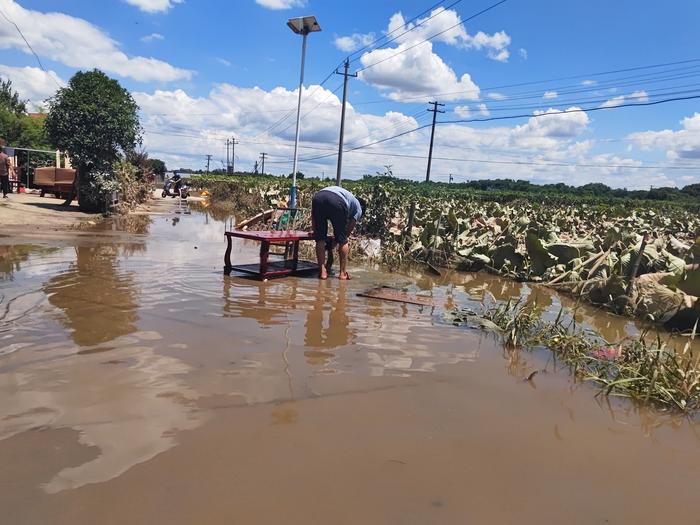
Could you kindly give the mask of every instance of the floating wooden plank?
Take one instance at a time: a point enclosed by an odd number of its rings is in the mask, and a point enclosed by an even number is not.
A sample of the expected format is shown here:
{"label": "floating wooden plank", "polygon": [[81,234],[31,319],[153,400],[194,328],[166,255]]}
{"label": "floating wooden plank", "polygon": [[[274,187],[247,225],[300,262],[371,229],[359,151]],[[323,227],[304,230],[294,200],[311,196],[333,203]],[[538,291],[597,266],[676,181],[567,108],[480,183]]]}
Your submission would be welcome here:
{"label": "floating wooden plank", "polygon": [[362,297],[417,305],[422,306],[433,306],[433,302],[431,298],[407,293],[390,287],[378,287],[356,294],[361,297]]}

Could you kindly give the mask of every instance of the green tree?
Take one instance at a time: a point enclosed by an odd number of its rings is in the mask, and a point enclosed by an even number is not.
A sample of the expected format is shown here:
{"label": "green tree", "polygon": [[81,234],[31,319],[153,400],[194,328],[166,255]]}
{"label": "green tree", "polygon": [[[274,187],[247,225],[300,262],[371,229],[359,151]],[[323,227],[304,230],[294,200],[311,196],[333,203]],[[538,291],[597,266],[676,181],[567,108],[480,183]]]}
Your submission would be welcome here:
{"label": "green tree", "polygon": [[167,172],[166,164],[162,160],[158,159],[149,159],[150,167],[154,175],[162,176]]}
{"label": "green tree", "polygon": [[61,89],[49,101],[49,110],[45,125],[49,139],[58,148],[67,152],[78,171],[78,195],[81,209],[85,211],[100,211],[104,208],[105,198],[109,193],[118,189],[117,178],[112,169],[112,165],[126,154],[132,152],[141,142],[141,128],[138,116],[138,107],[129,92],[116,81],[97,69],[89,72],[78,72],[71,79],[67,87]]}
{"label": "green tree", "polygon": [[14,91],[11,80],[4,80],[0,79],[0,107],[4,108],[18,116],[26,114],[27,110],[26,101],[21,100],[18,92]]}

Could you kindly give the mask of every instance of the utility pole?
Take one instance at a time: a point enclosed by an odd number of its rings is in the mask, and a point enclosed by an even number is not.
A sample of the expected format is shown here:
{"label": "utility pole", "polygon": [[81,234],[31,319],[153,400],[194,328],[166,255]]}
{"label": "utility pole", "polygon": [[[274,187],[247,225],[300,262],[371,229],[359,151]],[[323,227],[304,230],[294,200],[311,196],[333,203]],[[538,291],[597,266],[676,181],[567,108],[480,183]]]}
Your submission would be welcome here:
{"label": "utility pole", "polygon": [[358,77],[357,73],[353,74],[349,74],[349,68],[350,66],[349,59],[346,58],[344,65],[344,72],[340,72],[336,69],[335,73],[344,76],[343,100],[342,104],[340,129],[339,144],[336,180],[336,185],[341,186],[342,161],[343,157],[344,137],[345,117],[346,113],[348,78],[351,77]]}
{"label": "utility pole", "polygon": [[235,174],[235,145],[239,144],[239,143],[234,136],[231,140],[231,159],[230,174],[233,175]]}
{"label": "utility pole", "polygon": [[449,181],[450,185],[452,183],[454,179],[453,180],[453,175],[451,174],[449,174]]}
{"label": "utility pole", "polygon": [[210,164],[212,157],[212,155],[210,154],[209,154],[205,156],[207,156],[207,167],[206,171],[208,175],[210,171]]}
{"label": "utility pole", "polygon": [[439,110],[438,107],[444,107],[444,104],[441,104],[436,101],[434,102],[429,102],[429,104],[433,106],[433,109],[426,110],[433,113],[432,128],[430,142],[428,162],[427,166],[426,177],[425,181],[428,182],[430,178],[432,157],[433,149],[436,120],[438,113],[445,113],[445,110]]}
{"label": "utility pole", "polygon": [[263,176],[265,173],[265,160],[268,155],[267,153],[263,152],[259,155],[261,155],[261,172]]}
{"label": "utility pole", "polygon": [[229,152],[230,140],[226,138],[226,171],[228,175],[230,172],[230,159]]}
{"label": "utility pole", "polygon": [[254,172],[257,176],[258,172],[258,167],[259,165],[257,160],[256,159],[254,166]]}

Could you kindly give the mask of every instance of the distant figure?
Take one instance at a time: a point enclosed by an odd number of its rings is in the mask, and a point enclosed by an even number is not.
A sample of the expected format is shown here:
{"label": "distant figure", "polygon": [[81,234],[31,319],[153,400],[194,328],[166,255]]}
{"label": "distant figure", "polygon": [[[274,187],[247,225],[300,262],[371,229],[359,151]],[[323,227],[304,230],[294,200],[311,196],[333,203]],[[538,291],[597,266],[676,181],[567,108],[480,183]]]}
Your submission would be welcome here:
{"label": "distant figure", "polygon": [[7,195],[10,191],[9,175],[14,173],[14,168],[9,156],[4,151],[4,139],[0,143],[0,184],[3,194],[3,198],[8,199]]}
{"label": "distant figure", "polygon": [[320,191],[313,197],[311,211],[313,232],[316,243],[316,252],[317,260],[320,270],[320,279],[327,279],[328,275],[325,263],[326,240],[328,233],[328,221],[330,221],[333,227],[335,243],[337,243],[340,262],[340,270],[339,279],[344,280],[350,279],[347,269],[347,265],[349,249],[348,239],[362,215],[365,205],[364,201],[355,197],[352,193],[338,186],[330,186]]}

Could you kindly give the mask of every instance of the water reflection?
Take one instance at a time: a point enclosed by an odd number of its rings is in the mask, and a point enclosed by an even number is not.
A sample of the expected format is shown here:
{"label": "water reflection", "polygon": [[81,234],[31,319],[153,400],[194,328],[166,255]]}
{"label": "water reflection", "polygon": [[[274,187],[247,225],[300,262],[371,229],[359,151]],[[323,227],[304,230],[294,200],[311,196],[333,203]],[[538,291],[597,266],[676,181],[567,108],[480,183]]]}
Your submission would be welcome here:
{"label": "water reflection", "polygon": [[117,244],[101,244],[99,245],[79,245],[75,247],[76,257],[75,261],[68,270],[50,279],[44,284],[43,289],[50,303],[61,310],[64,314],[59,320],[68,329],[75,343],[81,346],[91,346],[107,342],[136,331],[138,298],[135,276],[120,269],[117,258],[119,251]]}
{"label": "water reflection", "polygon": [[85,446],[98,448],[97,456],[64,469],[48,480],[42,480],[45,492],[54,493],[92,483],[100,483],[119,476],[135,465],[147,461],[176,444],[175,432],[198,427],[202,417],[192,406],[197,394],[187,386],[182,377],[192,369],[175,358],[158,355],[148,344],[159,338],[159,334],[138,332],[114,342],[120,349],[118,357],[107,360],[106,354],[81,355],[72,359],[69,366],[56,366],[55,362],[37,363],[21,372],[0,375],[0,441],[22,433],[46,427],[75,429],[80,433],[79,442]]}
{"label": "water reflection", "polygon": [[32,245],[0,245],[0,281],[7,280],[12,280],[15,272],[20,272],[23,268],[23,263],[27,262],[33,254],[41,254],[45,255],[57,251],[57,248],[49,248]]}
{"label": "water reflection", "polygon": [[[335,291],[328,281],[319,281],[313,293],[312,307],[307,314],[305,325],[305,344],[312,348],[331,349],[346,345],[351,341],[351,325],[346,308],[346,298],[347,290],[345,282],[339,282]],[[324,322],[325,312],[328,311],[327,322]]]}

